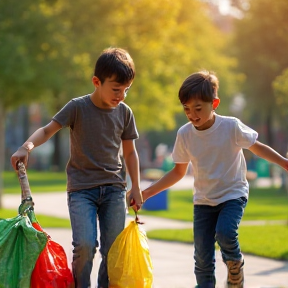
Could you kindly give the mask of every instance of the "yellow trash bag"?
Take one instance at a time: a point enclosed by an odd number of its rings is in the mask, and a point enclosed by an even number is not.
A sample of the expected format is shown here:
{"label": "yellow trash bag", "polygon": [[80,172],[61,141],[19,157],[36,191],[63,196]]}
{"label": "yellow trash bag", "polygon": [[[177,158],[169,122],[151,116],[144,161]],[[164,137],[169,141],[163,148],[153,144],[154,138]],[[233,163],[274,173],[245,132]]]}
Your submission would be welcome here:
{"label": "yellow trash bag", "polygon": [[137,215],[135,221],[131,221],[129,225],[117,236],[108,253],[107,265],[109,281],[109,288],[151,288],[153,280],[152,270],[153,268],[151,260],[145,231],[139,228],[139,224]]}

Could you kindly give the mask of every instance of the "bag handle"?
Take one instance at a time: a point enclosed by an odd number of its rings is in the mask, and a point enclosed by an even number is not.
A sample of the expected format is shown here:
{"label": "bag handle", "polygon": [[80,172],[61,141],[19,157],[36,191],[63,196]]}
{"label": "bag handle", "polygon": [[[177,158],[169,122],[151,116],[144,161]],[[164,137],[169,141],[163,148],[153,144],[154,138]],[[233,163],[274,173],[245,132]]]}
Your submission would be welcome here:
{"label": "bag handle", "polygon": [[25,213],[27,209],[32,210],[33,210],[34,203],[32,199],[30,187],[28,180],[28,179],[25,166],[23,162],[18,162],[17,165],[18,170],[17,171],[19,181],[21,189],[21,198],[22,202],[18,210],[20,214],[21,214]]}
{"label": "bag handle", "polygon": [[32,198],[31,195],[30,185],[29,184],[27,175],[25,166],[23,162],[18,162],[17,165],[18,170],[17,170],[19,182],[20,182],[21,190],[21,197],[22,201],[28,198]]}
{"label": "bag handle", "polygon": [[134,209],[135,217],[135,221],[136,223],[141,225],[145,223],[143,222],[141,222],[138,216],[138,211],[135,211]]}

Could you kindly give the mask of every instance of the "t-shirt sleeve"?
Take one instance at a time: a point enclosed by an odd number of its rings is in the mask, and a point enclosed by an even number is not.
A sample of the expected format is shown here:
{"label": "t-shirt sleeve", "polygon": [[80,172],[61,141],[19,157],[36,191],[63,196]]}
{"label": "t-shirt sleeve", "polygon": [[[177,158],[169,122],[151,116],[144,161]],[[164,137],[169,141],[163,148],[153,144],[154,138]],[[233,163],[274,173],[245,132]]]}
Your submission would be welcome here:
{"label": "t-shirt sleeve", "polygon": [[73,100],[71,100],[58,112],[54,115],[52,119],[57,122],[63,127],[69,127],[69,125],[72,129],[76,116],[76,106]]}
{"label": "t-shirt sleeve", "polygon": [[125,123],[124,130],[121,137],[123,141],[124,140],[127,140],[138,139],[139,137],[134,116],[132,110],[127,106],[126,105],[125,119]]}
{"label": "t-shirt sleeve", "polygon": [[258,133],[256,131],[244,124],[238,119],[236,119],[235,126],[235,131],[236,143],[239,147],[247,149],[255,143],[258,137]]}
{"label": "t-shirt sleeve", "polygon": [[185,149],[185,145],[183,137],[179,131],[178,131],[174,146],[172,154],[172,158],[175,164],[176,163],[186,163],[190,162],[189,156],[186,147]]}

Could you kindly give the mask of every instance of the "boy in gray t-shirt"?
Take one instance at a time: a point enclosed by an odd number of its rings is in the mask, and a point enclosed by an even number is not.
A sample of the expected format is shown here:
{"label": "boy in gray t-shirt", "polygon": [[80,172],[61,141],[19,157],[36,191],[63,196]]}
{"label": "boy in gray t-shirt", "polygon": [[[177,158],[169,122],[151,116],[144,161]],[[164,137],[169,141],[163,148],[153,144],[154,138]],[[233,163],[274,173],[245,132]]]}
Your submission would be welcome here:
{"label": "boy in gray t-shirt", "polygon": [[127,94],[128,90],[131,86],[135,75],[134,63],[130,55],[124,50],[120,48],[110,48],[103,51],[96,63],[94,75],[91,80],[96,90],[90,94],[73,99],[64,106],[52,119],[50,123],[34,132],[27,140],[11,157],[11,162],[14,170],[18,161],[22,161],[27,166],[28,156],[32,149],[44,143],[63,127],[68,127],[70,131],[70,158],[67,165],[67,182],[68,204],[73,236],[73,258],[72,267],[76,287],[86,288],[90,287],[90,277],[94,255],[98,246],[97,223],[97,218],[99,219],[100,239],[100,250],[102,258],[98,276],[98,288],[108,288],[109,284],[107,272],[107,255],[110,247],[118,235],[125,228],[126,204],[126,183],[121,151],[132,182],[132,187],[127,200],[128,203],[136,203],[136,209],[141,209],[142,197],[140,189],[139,170],[139,161],[134,141],[138,135],[132,110],[123,101]]}

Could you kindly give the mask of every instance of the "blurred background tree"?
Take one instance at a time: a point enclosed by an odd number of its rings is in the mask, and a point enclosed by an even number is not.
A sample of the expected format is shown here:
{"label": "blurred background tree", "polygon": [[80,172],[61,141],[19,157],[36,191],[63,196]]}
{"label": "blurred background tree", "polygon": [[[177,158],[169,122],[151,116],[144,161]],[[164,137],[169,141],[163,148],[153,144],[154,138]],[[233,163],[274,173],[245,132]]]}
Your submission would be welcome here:
{"label": "blurred background tree", "polygon": [[[248,124],[259,125],[265,121],[268,128],[267,139],[268,145],[272,141],[273,119],[279,119],[276,107],[285,101],[285,93],[280,87],[285,79],[284,69],[288,67],[287,50],[287,0],[270,1],[266,0],[231,0],[227,15],[220,14],[217,4],[225,2],[218,0],[137,0],[115,1],[100,0],[96,1],[86,0],[72,2],[65,0],[42,0],[38,1],[24,0],[20,2],[13,0],[1,0],[0,5],[0,134],[1,173],[5,157],[4,148],[4,125],[7,112],[16,111],[21,104],[40,103],[48,112],[48,121],[67,102],[72,98],[92,92],[93,87],[91,83],[95,62],[102,50],[113,45],[127,49],[135,61],[136,69],[136,77],[125,101],[133,109],[142,141],[150,141],[153,149],[161,140],[173,143],[176,129],[186,121],[178,99],[178,89],[188,75],[201,69],[215,71],[220,80],[219,95],[221,99],[219,113],[226,115],[235,114]],[[54,156],[51,162],[53,167],[61,167],[60,161],[63,156],[61,152],[61,132],[53,137]],[[26,132],[14,142],[22,144],[31,132],[31,122],[24,121],[20,124]],[[240,103],[241,113],[233,108],[235,103]],[[9,162],[10,150],[5,163]]]}
{"label": "blurred background tree", "polygon": [[[38,2],[27,0],[19,2],[14,0],[4,0],[0,2],[0,70],[0,135],[0,173],[2,173],[5,161],[4,145],[5,137],[4,129],[5,117],[7,110],[16,107],[21,104],[31,101],[39,99],[42,84],[40,79],[37,79],[39,68],[37,56],[42,50],[46,35],[43,31],[43,27],[47,26],[50,18],[42,13],[41,5],[45,1],[38,1]],[[2,186],[2,177],[0,177],[0,195],[1,197]]]}
{"label": "blurred background tree", "polygon": [[277,108],[278,106],[278,115],[281,119],[281,123],[285,130],[287,131],[288,127],[288,108],[287,110],[288,104],[288,96],[287,98],[288,92],[288,68],[283,71],[283,73],[276,77],[272,84],[273,84],[273,89],[275,97]]}
{"label": "blurred background tree", "polygon": [[[229,55],[225,54],[227,39],[226,35],[217,28],[209,16],[206,4],[196,0],[187,0],[173,1],[163,0],[155,1],[151,0],[125,1],[116,0],[109,3],[104,0],[97,1],[97,5],[91,5],[91,0],[84,0],[80,3],[75,3],[72,10],[69,4],[64,5],[60,18],[67,22],[72,32],[72,40],[78,51],[86,51],[90,57],[90,70],[92,72],[96,60],[103,49],[110,46],[118,46],[127,49],[135,61],[137,74],[126,101],[134,111],[139,131],[170,129],[175,127],[174,115],[179,111],[180,107],[177,97],[178,90],[183,80],[191,73],[203,68],[216,71],[219,77],[223,78],[223,89],[229,97],[235,87],[235,78],[229,72],[236,67],[236,59]],[[82,78],[87,82],[89,79]]]}
{"label": "blurred background tree", "polygon": [[248,9],[243,13],[244,17],[236,21],[234,35],[235,54],[239,61],[239,70],[245,74],[246,80],[242,90],[246,95],[250,108],[250,114],[253,115],[253,121],[258,124],[265,123],[266,131],[266,137],[265,142],[273,147],[277,148],[277,140],[273,133],[273,126],[275,121],[279,121],[279,114],[278,110],[281,108],[275,98],[272,85],[273,81],[288,67],[288,39],[287,35],[288,29],[288,21],[287,17],[288,9],[288,1],[284,0],[271,1],[267,0],[251,0]]}

